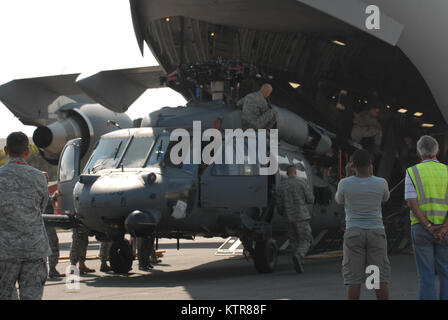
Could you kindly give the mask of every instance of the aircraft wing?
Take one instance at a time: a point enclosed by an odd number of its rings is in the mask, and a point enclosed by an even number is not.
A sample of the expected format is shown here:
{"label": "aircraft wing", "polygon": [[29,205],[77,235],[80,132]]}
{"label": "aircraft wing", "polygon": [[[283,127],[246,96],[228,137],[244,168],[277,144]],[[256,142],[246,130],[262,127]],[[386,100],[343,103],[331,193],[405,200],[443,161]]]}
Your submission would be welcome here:
{"label": "aircraft wing", "polygon": [[114,112],[125,112],[133,102],[139,98],[147,89],[164,87],[161,84],[160,78],[166,74],[161,66],[152,66],[148,67],[103,71],[80,80],[77,83],[82,90],[93,99]]}
{"label": "aircraft wing", "polygon": [[56,119],[58,116],[53,116],[59,109],[63,105],[74,102],[84,102],[89,103],[93,101],[79,89],[76,84],[76,79],[80,73],[72,74],[22,79],[13,80],[0,86],[0,100],[20,121],[26,125],[36,125],[34,126],[46,125]]}

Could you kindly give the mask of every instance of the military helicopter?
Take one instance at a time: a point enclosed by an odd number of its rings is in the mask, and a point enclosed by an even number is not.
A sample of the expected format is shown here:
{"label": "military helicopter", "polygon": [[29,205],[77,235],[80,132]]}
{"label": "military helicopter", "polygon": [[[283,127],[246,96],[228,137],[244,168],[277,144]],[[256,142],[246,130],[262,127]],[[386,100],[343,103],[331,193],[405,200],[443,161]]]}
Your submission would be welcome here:
{"label": "military helicopter", "polygon": [[[278,145],[278,156],[273,160],[279,165],[271,175],[260,175],[261,164],[244,162],[239,164],[207,164],[203,162],[194,163],[191,158],[198,147],[201,152],[208,146],[202,142],[195,145],[195,134],[202,135],[207,129],[214,128],[218,132],[241,128],[241,109],[234,104],[224,102],[226,94],[223,84],[215,83],[210,86],[218,89],[211,93],[215,100],[200,102],[195,100],[184,107],[160,109],[143,118],[139,128],[122,129],[105,134],[100,138],[84,168],[80,164],[80,154],[81,139],[70,140],[61,153],[59,167],[59,185],[66,183],[75,183],[73,192],[75,219],[88,228],[99,240],[112,241],[110,256],[111,266],[116,273],[127,273],[132,267],[132,249],[124,237],[127,232],[135,237],[152,236],[158,238],[192,239],[196,236],[240,237],[258,272],[273,272],[276,266],[278,245],[274,239],[284,237],[287,225],[286,219],[276,214],[273,202],[273,193],[282,176],[286,176],[286,166],[296,165],[298,176],[307,179],[310,188],[327,188],[331,190],[331,186],[315,175],[305,155],[324,158],[331,152],[331,133],[283,108],[271,106],[277,110],[280,141]],[[177,77],[162,81],[182,81],[204,69],[213,70],[213,82],[240,80],[253,75],[254,66],[219,61],[205,65],[194,65],[184,68]],[[338,228],[343,214],[342,209],[333,202],[334,189],[328,193],[327,199],[314,206],[315,214],[312,223],[317,234],[321,229]],[[189,151],[182,162],[174,164],[170,155],[177,142],[172,139],[171,134],[180,128],[191,134]],[[229,144],[235,157],[238,152],[237,139],[229,141],[221,136],[222,147]],[[228,72],[237,68],[244,71],[230,78]],[[251,141],[246,138],[243,149],[246,156]],[[87,82],[96,82],[97,74],[80,84],[85,87]],[[200,129],[194,128],[194,121],[200,121]]]}
{"label": "military helicopter", "polygon": [[[275,268],[279,246],[285,242],[286,219],[277,215],[273,203],[273,192],[281,178],[286,176],[286,167],[292,164],[296,166],[298,176],[304,178],[315,191],[325,190],[312,209],[315,213],[312,225],[316,234],[339,226],[344,212],[333,202],[334,187],[317,176],[306,155],[316,158],[327,158],[331,150],[331,133],[285,109],[273,105],[279,115],[280,141],[278,145],[278,169],[272,175],[259,175],[260,164],[199,164],[171,163],[169,155],[176,141],[170,141],[170,134],[181,127],[194,135],[193,122],[200,120],[199,135],[211,127],[222,131],[241,128],[241,109],[234,104],[237,93],[224,89],[231,83],[249,80],[266,81],[273,77],[260,72],[255,66],[219,60],[202,65],[190,65],[172,75],[165,75],[159,67],[106,71],[75,82],[79,74],[15,80],[0,87],[0,98],[24,121],[37,118],[29,114],[22,115],[18,110],[28,110],[24,101],[16,98],[21,92],[25,98],[31,94],[45,97],[38,106],[40,110],[52,110],[45,102],[58,100],[61,106],[48,113],[47,119],[31,122],[38,125],[32,138],[48,161],[55,161],[47,155],[58,157],[58,185],[60,209],[66,214],[45,216],[46,223],[69,229],[83,223],[100,241],[112,241],[110,260],[113,271],[124,274],[130,270],[133,258],[132,250],[124,235],[129,232],[133,237],[150,236],[161,238],[191,239],[197,236],[237,236],[242,240],[247,251],[254,259],[256,269],[260,272],[272,272]],[[200,76],[198,99],[178,108],[163,108],[134,123],[117,108],[130,105],[145,89],[195,81],[194,75]],[[113,85],[123,89],[120,100],[103,94]],[[213,93],[200,88],[206,81],[212,81]],[[199,101],[202,94],[214,97],[211,101]],[[237,155],[236,140],[229,142]],[[247,155],[249,143],[246,139],[243,149]],[[95,99],[103,104],[92,104]],[[206,146],[200,142],[199,150]],[[64,138],[68,140],[64,147]]]}

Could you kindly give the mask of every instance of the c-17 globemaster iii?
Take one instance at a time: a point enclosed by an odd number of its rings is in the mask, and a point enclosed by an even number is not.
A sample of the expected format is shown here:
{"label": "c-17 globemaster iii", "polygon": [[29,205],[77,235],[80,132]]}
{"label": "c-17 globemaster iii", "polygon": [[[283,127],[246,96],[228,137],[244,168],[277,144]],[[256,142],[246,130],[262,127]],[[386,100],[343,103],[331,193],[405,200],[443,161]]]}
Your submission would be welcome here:
{"label": "c-17 globemaster iii", "polygon": [[[116,272],[127,272],[132,262],[129,245],[123,235],[187,238],[198,236],[238,236],[254,260],[258,272],[271,272],[275,269],[276,256],[287,222],[277,214],[272,195],[287,165],[295,165],[299,176],[306,178],[316,197],[313,207],[312,227],[317,240],[328,237],[326,245],[338,242],[344,215],[342,208],[334,203],[334,191],[350,152],[359,147],[349,139],[353,115],[372,105],[380,107],[384,136],[376,174],[385,177],[393,187],[403,179],[395,158],[404,134],[432,133],[441,139],[442,161],[446,155],[445,110],[440,107],[447,98],[439,89],[440,83],[433,78],[446,79],[446,70],[432,68],[439,60],[432,49],[433,59],[421,59],[418,49],[412,45],[418,37],[409,33],[423,34],[427,31],[419,21],[409,20],[416,8],[415,0],[401,7],[399,2],[373,1],[381,11],[382,30],[378,31],[365,29],[366,7],[361,1],[343,1],[354,10],[340,10],[328,1],[255,1],[251,0],[226,2],[187,0],[131,0],[130,4],[136,36],[140,47],[147,42],[161,67],[106,71],[79,81],[74,85],[79,91],[118,115],[126,110],[145,89],[166,86],[181,93],[189,102],[186,107],[164,108],[134,123],[135,128],[127,121],[106,115],[101,123],[109,123],[109,129],[129,128],[95,136],[90,130],[90,140],[76,133],[68,137],[81,139],[69,141],[59,159],[59,187],[68,186],[62,193],[68,200],[66,209],[75,214],[76,221],[82,223],[100,239],[114,241],[111,253],[112,266]],[[201,121],[201,131],[212,128],[222,131],[241,127],[241,111],[236,105],[237,100],[257,88],[263,82],[270,82],[275,88],[270,100],[279,113],[278,172],[267,176],[257,174],[259,167],[248,164],[173,164],[168,155],[176,142],[170,140],[171,131],[182,128],[193,134],[193,121]],[[394,194],[384,213],[386,220],[398,219],[398,223],[387,224],[389,238],[398,243],[406,233],[400,226],[407,219],[399,189],[394,188]],[[3,101],[24,121],[24,109],[11,102],[9,87],[0,90]],[[56,120],[52,129],[42,121],[37,124],[48,127],[58,139]],[[438,15],[443,4],[438,3],[428,7]],[[428,41],[428,47],[437,47],[441,53],[447,49]],[[53,109],[63,111],[66,105],[61,103]],[[41,107],[49,109],[50,103],[44,102]],[[58,157],[62,144],[53,154]],[[38,113],[27,119],[39,119]],[[62,87],[60,96],[67,97]],[[41,143],[43,154],[47,145]]]}

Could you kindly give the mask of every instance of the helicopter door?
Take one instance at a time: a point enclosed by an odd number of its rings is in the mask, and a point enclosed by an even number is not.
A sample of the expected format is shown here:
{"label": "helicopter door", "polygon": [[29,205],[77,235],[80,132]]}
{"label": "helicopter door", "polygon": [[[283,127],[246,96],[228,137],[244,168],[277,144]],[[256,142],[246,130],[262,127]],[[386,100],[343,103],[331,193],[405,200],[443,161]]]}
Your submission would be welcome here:
{"label": "helicopter door", "polygon": [[74,213],[73,190],[76,183],[77,183],[80,172],[80,154],[81,138],[69,140],[65,146],[60,156],[58,167],[58,180],[59,202],[60,210],[64,213]]}
{"label": "helicopter door", "polygon": [[[239,209],[255,207],[263,208],[267,207],[268,201],[268,176],[264,175],[260,175],[260,166],[258,160],[258,155],[255,155],[256,161],[249,157],[250,144],[257,143],[256,139],[252,139],[244,138],[244,149],[243,160],[241,164],[237,164],[236,157],[239,151],[234,139],[231,142],[233,150],[233,164],[212,164],[208,166],[200,177],[200,202],[202,207],[207,208],[224,208]],[[223,147],[223,162],[225,162],[225,151]]]}
{"label": "helicopter door", "polygon": [[200,186],[201,190],[200,194],[201,206],[205,208],[230,208],[267,207],[268,199],[268,176],[258,175],[258,165],[238,164],[231,165],[219,164],[209,166],[201,177]]}

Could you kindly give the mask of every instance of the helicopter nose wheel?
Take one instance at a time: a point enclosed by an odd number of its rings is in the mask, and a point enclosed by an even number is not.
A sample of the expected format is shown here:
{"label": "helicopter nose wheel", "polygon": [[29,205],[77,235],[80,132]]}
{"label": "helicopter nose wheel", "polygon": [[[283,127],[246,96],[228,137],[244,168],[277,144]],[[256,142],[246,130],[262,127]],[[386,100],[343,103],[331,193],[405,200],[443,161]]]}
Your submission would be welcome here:
{"label": "helicopter nose wheel", "polygon": [[117,241],[113,241],[111,245],[109,259],[112,270],[116,273],[121,274],[125,274],[129,272],[132,268],[133,258],[133,254],[132,249],[128,240],[124,239]]}
{"label": "helicopter nose wheel", "polygon": [[271,239],[263,240],[256,241],[255,246],[253,253],[254,266],[258,273],[272,273],[275,269],[277,264],[278,252],[277,246],[275,240]]}

